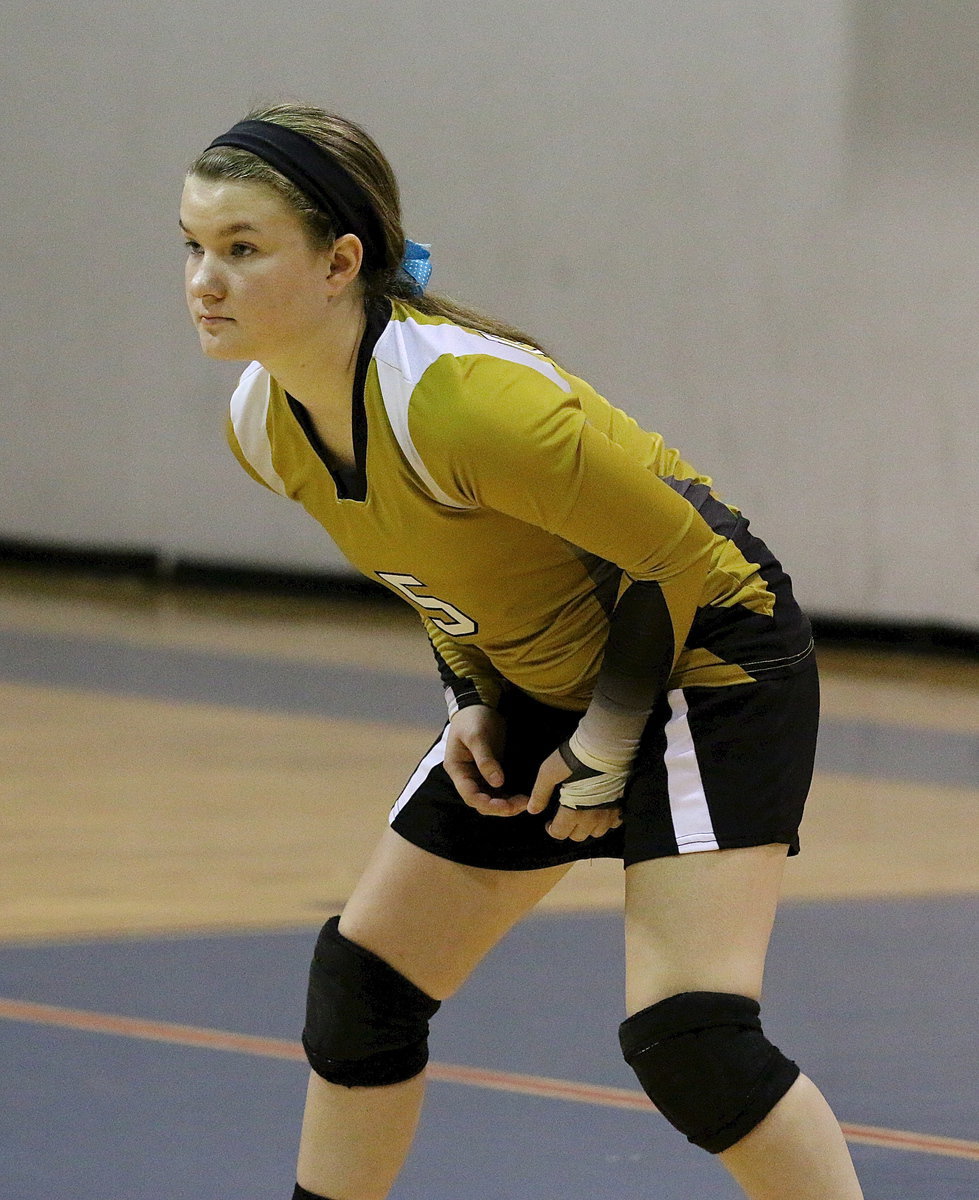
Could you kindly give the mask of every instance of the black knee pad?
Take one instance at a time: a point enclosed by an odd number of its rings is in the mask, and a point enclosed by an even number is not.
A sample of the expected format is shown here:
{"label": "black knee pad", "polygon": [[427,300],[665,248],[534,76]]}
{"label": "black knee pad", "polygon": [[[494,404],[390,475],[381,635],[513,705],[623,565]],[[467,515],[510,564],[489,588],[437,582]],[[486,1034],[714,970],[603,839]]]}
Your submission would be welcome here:
{"label": "black knee pad", "polygon": [[378,956],[346,938],[338,930],[339,917],[334,917],[323,927],[317,942],[310,971],[303,1045],[312,1069],[325,1080],[346,1086],[381,1086],[407,1080],[421,1072],[428,1060],[429,1021],[441,1005]]}
{"label": "black knee pad", "polygon": [[663,1115],[694,1143],[714,1154],[728,1149],[759,1124],[791,1087],[800,1069],[767,1040],[762,1032],[759,1003],[745,996],[707,992],[689,992],[675,995],[639,1012],[622,1023],[619,1033],[623,1055],[636,1074],[644,1090]]}

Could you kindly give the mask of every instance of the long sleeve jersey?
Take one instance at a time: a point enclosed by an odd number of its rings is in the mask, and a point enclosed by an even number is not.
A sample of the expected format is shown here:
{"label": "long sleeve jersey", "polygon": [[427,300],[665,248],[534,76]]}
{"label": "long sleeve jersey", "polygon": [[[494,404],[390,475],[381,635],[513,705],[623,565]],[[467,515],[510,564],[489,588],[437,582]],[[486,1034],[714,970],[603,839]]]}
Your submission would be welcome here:
{"label": "long sleeve jersey", "polygon": [[585,383],[539,352],[420,312],[396,300],[371,313],[360,351],[352,411],[356,466],[351,472],[333,470],[305,410],[256,362],[246,369],[232,399],[227,438],[239,461],[258,482],[299,503],[322,525],[353,566],[397,593],[418,611],[434,647],[451,706],[476,701],[493,704],[508,683],[559,709],[584,710],[592,698],[617,603],[634,583],[657,586],[669,616],[666,679],[670,687],[733,685],[793,670],[812,652],[810,627],[793,599],[788,576],[739,511],[717,498],[709,477],[696,473],[658,434],[646,431]]}

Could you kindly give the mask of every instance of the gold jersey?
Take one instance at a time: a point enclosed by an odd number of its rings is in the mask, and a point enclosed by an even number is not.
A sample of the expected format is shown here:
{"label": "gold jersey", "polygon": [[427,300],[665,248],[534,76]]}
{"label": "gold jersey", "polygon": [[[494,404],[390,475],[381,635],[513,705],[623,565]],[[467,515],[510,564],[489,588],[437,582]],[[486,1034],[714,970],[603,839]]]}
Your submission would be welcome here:
{"label": "gold jersey", "polygon": [[589,386],[537,351],[420,312],[398,300],[371,314],[360,353],[352,407],[356,469],[335,471],[305,412],[257,362],[246,368],[232,401],[227,437],[239,461],[258,482],[299,503],[322,525],[351,564],[416,608],[432,641],[451,703],[476,696],[493,704],[505,680],[557,708],[584,709],[591,698],[617,598],[632,581],[655,581],[668,605],[675,643],[669,687],[727,685],[794,669],[811,651],[810,628],[792,598],[788,577],[739,512],[718,499],[709,480]]}

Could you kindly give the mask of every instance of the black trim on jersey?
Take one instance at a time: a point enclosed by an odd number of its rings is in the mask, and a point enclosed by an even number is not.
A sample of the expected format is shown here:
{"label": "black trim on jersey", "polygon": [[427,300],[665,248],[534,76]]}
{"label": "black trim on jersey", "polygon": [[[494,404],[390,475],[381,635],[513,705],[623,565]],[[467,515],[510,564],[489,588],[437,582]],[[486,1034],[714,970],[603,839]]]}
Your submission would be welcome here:
{"label": "black trim on jersey", "polygon": [[739,549],[743,549],[736,536],[740,531],[748,529],[748,521],[714,496],[707,485],[694,479],[678,479],[672,476],[665,476],[661,479],[676,492],[685,498],[701,515],[715,533],[735,542]]}
{"label": "black trim on jersey", "polygon": [[[487,702],[482,698],[474,681],[468,678],[459,676],[455,673],[440,653],[435,644],[429,639],[441,680],[445,689],[447,702],[452,713],[453,704],[456,710],[476,704],[483,705]],[[448,701],[451,694],[452,702]]]}
{"label": "black trim on jersey", "polygon": [[610,617],[615,607],[623,574],[623,570],[611,561],[589,552],[569,541],[565,540],[565,545],[570,548],[585,568],[595,586],[593,595],[607,617]]}
{"label": "black trim on jersey", "polygon": [[[483,703],[475,683],[469,678],[457,675],[452,669],[437,648],[434,642],[429,639],[436,662],[440,678],[446,690],[451,691],[457,701],[462,701]],[[475,695],[475,701],[468,699],[471,694]],[[459,707],[464,707],[465,703],[460,703]]]}
{"label": "black trim on jersey", "polygon": [[443,684],[447,687],[463,682],[462,677],[456,675],[448,664],[435,645],[430,638],[430,645],[435,658],[440,678]]}
{"label": "black trim on jersey", "polygon": [[[476,685],[470,680],[464,680],[459,684],[446,688],[446,699],[450,714],[466,707],[477,705],[488,706],[486,701],[480,694]],[[449,699],[450,694],[452,698],[451,703]]]}
{"label": "black trim on jersey", "polygon": [[743,605],[704,607],[698,609],[685,643],[689,649],[704,648],[727,662],[740,666],[751,675],[778,675],[799,669],[812,651],[811,625],[792,595],[791,579],[767,545],[750,532],[748,519],[713,495],[707,485],[696,480],[667,477],[662,479],[694,507],[714,532],[730,541],[749,564],[756,564],[758,577],[775,599],[772,616],[755,612]]}
{"label": "black trim on jersey", "polygon": [[788,577],[780,563],[765,543],[751,533],[748,519],[739,511],[731,508],[713,495],[707,485],[691,480],[678,480],[668,475],[662,480],[691,503],[714,533],[732,542],[748,563],[757,565],[758,573],[770,591],[777,594],[778,584],[783,581],[788,581]]}
{"label": "black trim on jersey", "polygon": [[384,299],[368,308],[366,325],[359,349],[352,392],[351,422],[355,465],[351,467],[337,463],[319,436],[305,407],[291,395],[287,394],[288,404],[311,446],[334,480],[338,498],[361,502],[366,499],[367,491],[366,467],[368,428],[365,401],[365,394],[367,374],[376,344],[391,318],[391,303]]}

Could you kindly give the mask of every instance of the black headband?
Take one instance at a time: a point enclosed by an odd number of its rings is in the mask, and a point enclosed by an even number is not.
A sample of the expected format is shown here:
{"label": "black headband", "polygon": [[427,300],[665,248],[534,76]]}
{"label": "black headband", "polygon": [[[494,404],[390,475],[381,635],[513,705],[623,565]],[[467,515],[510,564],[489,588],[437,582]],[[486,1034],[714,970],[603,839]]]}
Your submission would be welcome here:
{"label": "black headband", "polygon": [[370,267],[381,267],[385,261],[385,240],[378,216],[363,190],[332,155],[312,139],[280,124],[256,120],[245,120],[234,125],[229,131],[215,139],[207,148],[230,146],[248,151],[269,164],[291,182],[322,211],[334,221],[338,235],[349,232],[355,234],[362,242],[366,259]]}

